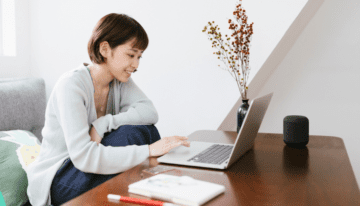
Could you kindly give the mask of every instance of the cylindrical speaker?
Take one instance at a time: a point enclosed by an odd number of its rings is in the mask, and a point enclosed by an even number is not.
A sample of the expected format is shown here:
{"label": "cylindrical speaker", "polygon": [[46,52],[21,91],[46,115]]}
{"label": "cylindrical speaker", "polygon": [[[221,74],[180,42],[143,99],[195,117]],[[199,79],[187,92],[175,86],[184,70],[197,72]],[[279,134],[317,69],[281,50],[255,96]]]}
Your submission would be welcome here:
{"label": "cylindrical speaker", "polygon": [[308,118],[304,116],[294,115],[289,115],[291,116],[286,116],[283,121],[283,138],[285,143],[290,147],[298,148],[302,148],[306,146],[308,144],[309,140],[309,122]]}

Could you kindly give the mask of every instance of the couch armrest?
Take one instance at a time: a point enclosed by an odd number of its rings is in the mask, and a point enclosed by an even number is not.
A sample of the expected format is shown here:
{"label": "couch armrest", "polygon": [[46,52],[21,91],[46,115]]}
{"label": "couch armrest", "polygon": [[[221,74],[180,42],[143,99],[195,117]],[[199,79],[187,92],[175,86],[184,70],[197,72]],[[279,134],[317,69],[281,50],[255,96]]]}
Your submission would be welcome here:
{"label": "couch armrest", "polygon": [[42,136],[41,132],[44,126],[45,120],[46,100],[45,83],[43,78],[28,77],[26,78],[0,78],[0,131],[15,130],[17,129],[31,131],[42,143]]}

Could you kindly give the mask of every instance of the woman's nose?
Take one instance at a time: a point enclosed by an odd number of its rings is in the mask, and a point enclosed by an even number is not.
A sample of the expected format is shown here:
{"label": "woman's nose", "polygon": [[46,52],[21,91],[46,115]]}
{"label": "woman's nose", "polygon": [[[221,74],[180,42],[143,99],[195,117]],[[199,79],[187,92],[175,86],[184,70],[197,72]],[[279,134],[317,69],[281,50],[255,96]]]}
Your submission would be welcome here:
{"label": "woman's nose", "polygon": [[131,65],[134,69],[134,70],[138,68],[139,62],[140,61],[135,61],[137,60],[133,61]]}

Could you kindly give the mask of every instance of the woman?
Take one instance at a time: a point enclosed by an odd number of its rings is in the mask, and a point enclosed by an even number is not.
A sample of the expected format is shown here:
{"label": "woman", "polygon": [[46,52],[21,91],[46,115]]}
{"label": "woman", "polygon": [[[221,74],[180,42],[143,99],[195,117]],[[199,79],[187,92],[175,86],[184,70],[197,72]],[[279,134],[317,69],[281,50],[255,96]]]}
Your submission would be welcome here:
{"label": "woman", "polygon": [[181,145],[190,147],[187,137],[175,136],[161,138],[154,124],[158,122],[158,115],[152,103],[138,87],[130,77],[137,70],[142,53],[147,48],[148,42],[147,34],[139,23],[127,15],[111,13],[100,19],[93,31],[88,44],[88,53],[93,64],[84,64],[73,70],[67,72],[60,77],[53,89],[46,108],[45,124],[42,131],[43,139],[39,156],[29,167],[27,171],[29,185],[27,191],[31,205],[59,205],[72,199],[115,176],[141,163],[149,157],[158,156],[165,154],[174,148]]}

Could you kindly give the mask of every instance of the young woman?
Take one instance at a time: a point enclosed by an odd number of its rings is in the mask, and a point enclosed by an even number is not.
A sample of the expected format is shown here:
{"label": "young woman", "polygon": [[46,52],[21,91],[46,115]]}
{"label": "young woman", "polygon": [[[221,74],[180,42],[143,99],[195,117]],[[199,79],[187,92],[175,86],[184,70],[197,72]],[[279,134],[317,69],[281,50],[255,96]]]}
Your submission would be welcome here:
{"label": "young woman", "polygon": [[137,71],[140,59],[148,44],[148,37],[142,26],[135,20],[127,15],[111,13],[101,18],[95,27],[88,43],[88,49],[91,65],[85,63],[77,68],[63,74],[56,83],[47,104],[44,129],[42,131],[43,139],[39,156],[28,168],[27,173],[29,182],[27,191],[30,205],[60,205],[76,197],[111,178],[141,163],[149,157],[160,156],[181,145],[190,147],[187,137],[175,136],[161,138],[155,126],[158,120],[158,114],[153,104],[139,88],[131,78],[131,74]]}

